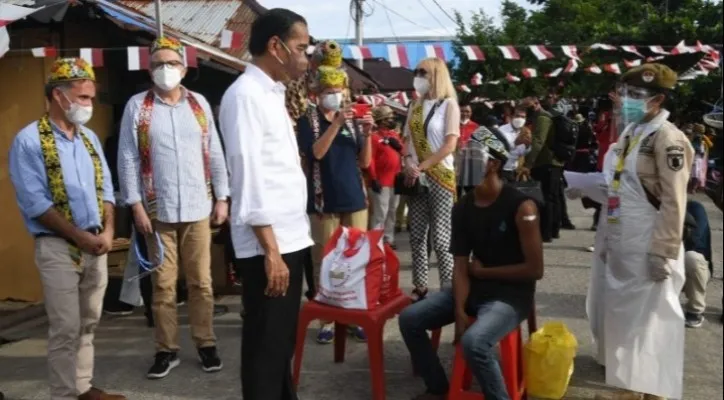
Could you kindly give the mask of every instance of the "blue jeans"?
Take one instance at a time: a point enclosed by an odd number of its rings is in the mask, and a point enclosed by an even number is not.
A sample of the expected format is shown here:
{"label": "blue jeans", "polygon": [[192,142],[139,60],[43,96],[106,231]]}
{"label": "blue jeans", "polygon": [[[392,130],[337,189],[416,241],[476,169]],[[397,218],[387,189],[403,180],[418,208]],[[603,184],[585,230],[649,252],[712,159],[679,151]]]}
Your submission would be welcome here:
{"label": "blue jeans", "polygon": [[[527,316],[522,312],[511,305],[500,301],[492,301],[481,304],[473,310],[478,319],[467,330],[462,337],[461,342],[466,360],[472,372],[478,381],[487,400],[510,400],[505,386],[495,347],[505,336],[519,326]],[[410,353],[414,367],[423,379],[429,393],[437,395],[446,395],[449,389],[449,383],[444,370],[428,336],[427,332],[455,322],[455,306],[452,289],[429,294],[425,299],[409,306],[400,314],[399,323],[402,336]]]}

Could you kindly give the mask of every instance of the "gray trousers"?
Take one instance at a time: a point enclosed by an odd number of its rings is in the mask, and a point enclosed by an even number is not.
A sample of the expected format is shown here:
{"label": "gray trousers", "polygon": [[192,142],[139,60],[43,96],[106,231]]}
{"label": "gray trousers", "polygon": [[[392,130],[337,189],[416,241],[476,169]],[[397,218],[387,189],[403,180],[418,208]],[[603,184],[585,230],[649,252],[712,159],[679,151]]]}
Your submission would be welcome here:
{"label": "gray trousers", "polygon": [[384,237],[388,243],[394,243],[394,232],[396,220],[396,213],[400,200],[400,196],[394,194],[394,188],[390,187],[382,187],[380,193],[370,192],[372,200],[372,215],[370,221],[371,228],[376,229],[384,228]]}

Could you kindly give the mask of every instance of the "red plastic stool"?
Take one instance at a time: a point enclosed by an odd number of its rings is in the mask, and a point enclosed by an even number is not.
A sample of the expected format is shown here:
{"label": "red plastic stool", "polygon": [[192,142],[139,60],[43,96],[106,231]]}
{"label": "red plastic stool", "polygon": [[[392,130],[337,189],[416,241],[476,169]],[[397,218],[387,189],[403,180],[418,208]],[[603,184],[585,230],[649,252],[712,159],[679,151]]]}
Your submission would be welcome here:
{"label": "red plastic stool", "polygon": [[310,301],[304,304],[301,310],[299,319],[294,360],[293,381],[296,388],[299,383],[305,340],[308,326],[313,320],[335,321],[334,360],[338,364],[344,362],[347,333],[347,326],[355,325],[364,329],[368,339],[368,349],[372,386],[372,400],[386,400],[385,388],[383,340],[383,332],[386,321],[394,317],[412,302],[406,295],[402,295],[397,298],[373,310],[351,310],[330,306],[314,301]]}
{"label": "red plastic stool", "polygon": [[[512,400],[521,400],[526,398],[526,393],[525,382],[523,372],[523,353],[521,331],[519,326],[500,341],[499,345],[501,356],[501,367],[506,387],[509,395]],[[480,393],[470,391],[472,380],[472,374],[465,360],[462,347],[459,343],[456,348],[453,364],[453,368],[450,388],[447,399],[450,400],[484,400],[484,396]]]}

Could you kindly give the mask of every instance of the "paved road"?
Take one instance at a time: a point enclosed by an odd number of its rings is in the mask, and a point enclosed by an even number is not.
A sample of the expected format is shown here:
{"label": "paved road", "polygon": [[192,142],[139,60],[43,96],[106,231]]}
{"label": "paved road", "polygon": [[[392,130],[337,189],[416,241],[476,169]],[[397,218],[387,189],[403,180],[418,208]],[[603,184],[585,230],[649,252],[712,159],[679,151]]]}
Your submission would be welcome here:
{"label": "paved road", "polygon": [[[120,318],[105,318],[99,330],[96,341],[97,350],[96,385],[123,393],[134,400],[171,399],[186,400],[239,399],[240,319],[238,315],[238,298],[230,297],[223,300],[232,306],[233,312],[216,319],[216,331],[226,368],[218,374],[205,374],[199,369],[190,339],[185,310],[182,310],[182,364],[166,380],[148,381],[143,376],[152,361],[153,345],[150,329],[145,328],[143,314]],[[585,303],[591,254],[583,250],[593,242],[594,233],[587,230],[592,217],[573,201],[568,208],[580,230],[563,232],[563,237],[555,243],[546,246],[546,276],[540,284],[537,299],[539,323],[549,320],[562,320],[573,330],[580,342],[574,377],[566,399],[590,399],[596,394],[607,390],[603,384],[603,370],[595,364],[585,313]],[[687,400],[721,399],[723,382],[722,328],[718,321],[721,312],[722,286],[722,213],[706,200],[713,228],[716,265],[715,279],[710,283],[708,297],[710,307],[707,316],[710,320],[700,329],[687,331],[685,394]],[[346,364],[332,364],[332,346],[317,346],[313,341],[314,332],[310,329],[307,341],[300,395],[304,400],[370,400],[369,378],[365,344],[351,342],[348,347]],[[12,400],[47,399],[45,359],[46,355],[45,322],[41,319],[25,324],[13,333],[27,338],[0,348],[0,389]],[[388,400],[406,400],[423,389],[421,382],[412,377],[409,359],[399,334],[396,320],[387,324],[385,348]],[[440,351],[443,359],[451,360],[452,346],[444,344]],[[403,246],[400,252],[404,265],[409,265],[409,250]],[[411,272],[407,269],[402,271],[401,282],[409,285]],[[443,332],[443,343],[450,343],[453,329],[449,328]],[[430,277],[437,278],[434,270]]]}

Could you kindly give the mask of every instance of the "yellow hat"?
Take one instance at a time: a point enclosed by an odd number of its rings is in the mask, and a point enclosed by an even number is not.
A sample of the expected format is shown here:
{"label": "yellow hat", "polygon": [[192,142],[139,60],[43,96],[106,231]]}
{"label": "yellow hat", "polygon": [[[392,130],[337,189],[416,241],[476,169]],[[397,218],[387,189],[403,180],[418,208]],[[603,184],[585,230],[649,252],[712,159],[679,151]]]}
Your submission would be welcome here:
{"label": "yellow hat", "polygon": [[330,88],[346,88],[347,86],[348,77],[344,69],[327,66],[321,66],[316,70],[315,89],[319,91]]}
{"label": "yellow hat", "polygon": [[48,77],[48,83],[55,83],[79,80],[88,80],[95,81],[95,74],[91,65],[81,58],[71,57],[73,58],[60,58],[55,60],[50,70],[50,73]]}
{"label": "yellow hat", "polygon": [[176,52],[181,56],[183,51],[183,46],[180,41],[174,38],[170,37],[160,37],[153,41],[150,50],[150,55],[160,50],[168,49]]}
{"label": "yellow hat", "polygon": [[318,43],[315,47],[311,57],[313,63],[323,66],[327,66],[336,68],[340,68],[342,65],[342,48],[336,41],[328,40]]}
{"label": "yellow hat", "polygon": [[621,82],[632,86],[653,89],[673,89],[678,79],[678,74],[666,65],[655,63],[648,63],[628,70],[621,78]]}

